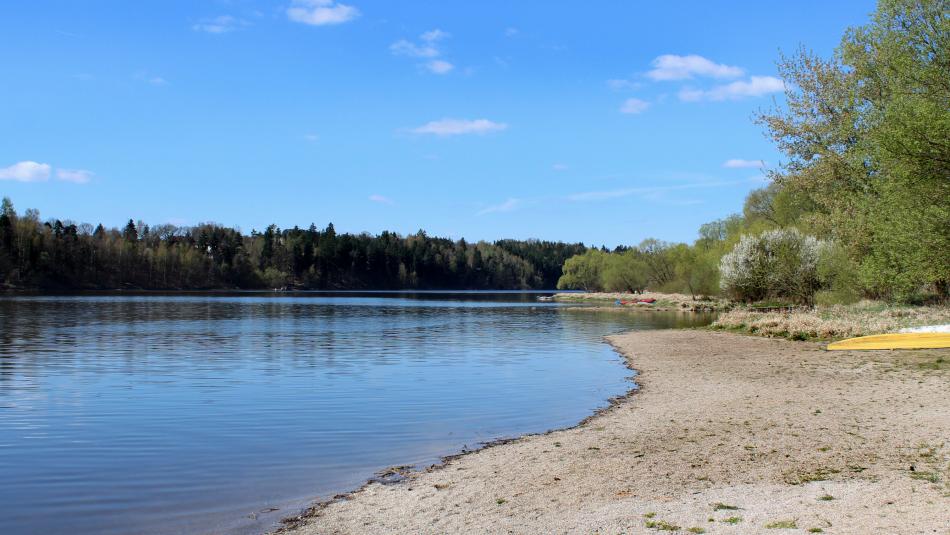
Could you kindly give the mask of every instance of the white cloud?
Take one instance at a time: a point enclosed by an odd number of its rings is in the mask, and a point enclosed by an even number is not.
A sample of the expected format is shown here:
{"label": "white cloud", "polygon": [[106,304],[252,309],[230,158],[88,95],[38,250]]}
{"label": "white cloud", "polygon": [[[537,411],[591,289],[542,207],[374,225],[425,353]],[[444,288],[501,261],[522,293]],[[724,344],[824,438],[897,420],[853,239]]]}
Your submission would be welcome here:
{"label": "white cloud", "polygon": [[552,170],[557,171],[564,171],[568,169],[568,165],[561,163],[556,163],[552,165]]}
{"label": "white cloud", "polygon": [[446,74],[453,70],[454,66],[453,64],[447,61],[441,60],[434,60],[427,63],[426,66],[427,69],[436,74]]}
{"label": "white cloud", "polygon": [[418,43],[403,39],[392,43],[389,48],[392,55],[420,58],[426,58],[430,60],[420,66],[433,73],[442,75],[451,72],[456,66],[452,63],[444,59],[437,59],[443,57],[443,52],[438,43],[450,37],[449,33],[439,29],[434,29],[420,34]]}
{"label": "white cloud", "polygon": [[426,42],[430,43],[439,41],[444,39],[450,37],[450,33],[438,29],[434,29],[423,33],[420,35],[420,39]]}
{"label": "white cloud", "polygon": [[571,194],[565,197],[568,201],[582,202],[580,201],[599,201],[636,195],[640,195],[649,199],[656,199],[662,193],[673,191],[730,186],[742,184],[746,184],[750,181],[744,180],[738,180],[734,181],[700,182],[693,183],[658,186],[644,186],[602,191],[593,191]]}
{"label": "white cloud", "polygon": [[224,15],[216,17],[203,19],[191,26],[193,30],[214,34],[220,34],[230,32],[247,25],[247,22],[228,15]]}
{"label": "white cloud", "polygon": [[642,84],[625,79],[611,79],[607,81],[608,87],[613,90],[635,89],[641,88]]}
{"label": "white cloud", "polygon": [[430,58],[440,56],[440,51],[435,46],[429,45],[424,45],[420,46],[404,39],[395,42],[388,47],[394,55],[414,57]]}
{"label": "white cloud", "polygon": [[319,141],[319,136],[316,134],[306,134],[305,136],[304,134],[304,139],[309,142],[315,142]]}
{"label": "white cloud", "polygon": [[359,10],[353,6],[340,3],[333,0],[292,0],[291,5],[286,11],[288,18],[293,21],[316,26],[340,24],[354,19],[360,15]]}
{"label": "white cloud", "polygon": [[48,164],[31,161],[22,161],[5,168],[0,168],[0,180],[10,180],[22,182],[34,182],[45,181],[49,179],[52,167]]}
{"label": "white cloud", "polygon": [[467,134],[483,134],[496,131],[501,131],[506,129],[508,125],[504,123],[500,123],[484,119],[478,119],[472,120],[446,118],[439,120],[429,122],[410,131],[417,134],[431,134],[441,136],[445,136]]}
{"label": "white cloud", "polygon": [[689,79],[695,76],[703,76],[717,78],[733,78],[743,75],[744,71],[739,67],[716,63],[699,55],[689,55],[683,56],[667,54],[655,58],[652,63],[654,68],[646,73],[649,78],[660,81]]}
{"label": "white cloud", "polygon": [[722,166],[726,168],[762,168],[767,164],[762,160],[728,159],[730,160],[725,161]]}
{"label": "white cloud", "polygon": [[520,199],[512,198],[508,198],[507,200],[499,204],[489,206],[477,212],[479,216],[491,213],[510,212],[514,210],[520,206],[522,202]]}
{"label": "white cloud", "polygon": [[693,102],[704,100],[714,101],[735,100],[750,97],[757,97],[776,92],[785,91],[784,83],[781,79],[770,76],[752,76],[747,80],[741,80],[716,86],[708,90],[700,90],[692,88],[683,88],[679,93],[680,100]]}
{"label": "white cloud", "polygon": [[510,27],[506,28],[504,33],[506,37],[513,37],[518,35],[519,34],[519,30],[517,28],[513,27]]}
{"label": "white cloud", "polygon": [[133,76],[134,79],[154,85],[159,86],[167,85],[169,82],[164,78],[160,76],[154,75],[145,70],[137,71]]}
{"label": "white cloud", "polygon": [[63,169],[61,168],[56,170],[56,176],[58,180],[82,184],[88,183],[94,175],[91,171],[78,169]]}
{"label": "white cloud", "polygon": [[368,201],[369,200],[373,202],[382,204],[393,205],[394,201],[391,199],[382,195],[377,194],[373,194],[368,197]]}
{"label": "white cloud", "polygon": [[650,106],[649,102],[635,98],[630,98],[625,100],[620,109],[621,113],[628,114],[639,114],[646,110]]}

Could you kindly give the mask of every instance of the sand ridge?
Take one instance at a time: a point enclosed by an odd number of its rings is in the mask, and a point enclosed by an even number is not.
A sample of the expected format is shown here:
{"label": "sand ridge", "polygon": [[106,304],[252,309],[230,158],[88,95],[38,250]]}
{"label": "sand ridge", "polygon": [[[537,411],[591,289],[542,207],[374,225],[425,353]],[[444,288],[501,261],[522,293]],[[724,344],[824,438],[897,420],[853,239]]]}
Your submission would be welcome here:
{"label": "sand ridge", "polygon": [[530,436],[451,459],[443,467],[413,474],[397,485],[369,484],[345,498],[316,508],[288,531],[301,534],[419,533],[669,533],[715,533],[950,534],[950,371],[948,350],[908,352],[825,352],[820,345],[700,330],[636,331],[609,338],[639,373],[640,391],[574,428]]}

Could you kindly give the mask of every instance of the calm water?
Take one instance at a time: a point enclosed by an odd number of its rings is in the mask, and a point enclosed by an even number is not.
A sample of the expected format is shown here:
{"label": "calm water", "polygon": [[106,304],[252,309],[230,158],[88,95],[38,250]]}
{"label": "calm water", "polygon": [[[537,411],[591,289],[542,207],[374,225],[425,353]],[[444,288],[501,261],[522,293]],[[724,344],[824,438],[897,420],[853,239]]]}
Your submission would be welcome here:
{"label": "calm water", "polygon": [[573,311],[561,305],[535,302],[533,295],[428,294],[366,297],[355,295],[190,295],[0,297],[0,533],[88,534],[261,532],[311,500],[353,488],[382,468],[393,465],[432,463],[441,456],[497,438],[574,424],[631,387],[630,373],[601,337],[628,329],[649,329],[705,322],[705,318],[671,314],[622,314]]}

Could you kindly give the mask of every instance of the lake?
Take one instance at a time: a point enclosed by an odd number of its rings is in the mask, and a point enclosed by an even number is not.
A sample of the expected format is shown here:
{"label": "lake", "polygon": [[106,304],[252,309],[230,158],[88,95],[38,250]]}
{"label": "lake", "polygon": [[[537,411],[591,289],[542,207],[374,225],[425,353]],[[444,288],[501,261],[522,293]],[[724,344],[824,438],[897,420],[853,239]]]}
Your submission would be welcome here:
{"label": "lake", "polygon": [[630,329],[653,329],[709,323],[709,317],[672,313],[594,313],[555,303],[538,303],[532,293],[461,292],[400,294],[249,293],[35,296],[0,296],[0,534],[259,533],[317,499],[355,488],[378,471],[392,465],[427,465],[444,456],[495,439],[573,425],[633,386],[630,371],[602,337]]}

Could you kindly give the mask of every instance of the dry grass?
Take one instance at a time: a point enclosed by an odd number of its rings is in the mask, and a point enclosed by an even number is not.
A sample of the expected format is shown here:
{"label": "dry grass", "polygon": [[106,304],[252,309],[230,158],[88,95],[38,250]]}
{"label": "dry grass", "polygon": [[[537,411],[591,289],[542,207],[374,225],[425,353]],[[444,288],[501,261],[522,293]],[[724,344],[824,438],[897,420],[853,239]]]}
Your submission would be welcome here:
{"label": "dry grass", "polygon": [[719,297],[699,298],[694,299],[691,295],[672,293],[645,292],[641,294],[637,294],[613,292],[591,292],[587,293],[559,293],[554,296],[556,300],[562,302],[576,302],[594,304],[613,304],[616,300],[657,299],[653,305],[634,305],[630,308],[648,307],[664,309],[671,309],[689,311],[702,311],[727,310],[733,305],[727,300]]}
{"label": "dry grass", "polygon": [[797,340],[829,340],[892,332],[907,327],[950,323],[950,306],[893,306],[871,301],[863,301],[853,305],[837,305],[822,307],[809,311],[786,313],[772,312],[768,313],[756,312],[746,309],[735,309],[721,315],[713,324],[712,328],[736,330],[766,336],[787,338]]}

